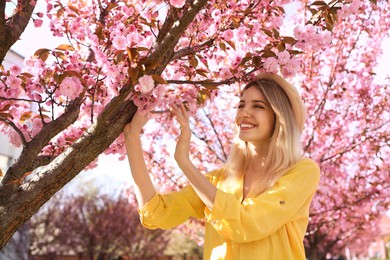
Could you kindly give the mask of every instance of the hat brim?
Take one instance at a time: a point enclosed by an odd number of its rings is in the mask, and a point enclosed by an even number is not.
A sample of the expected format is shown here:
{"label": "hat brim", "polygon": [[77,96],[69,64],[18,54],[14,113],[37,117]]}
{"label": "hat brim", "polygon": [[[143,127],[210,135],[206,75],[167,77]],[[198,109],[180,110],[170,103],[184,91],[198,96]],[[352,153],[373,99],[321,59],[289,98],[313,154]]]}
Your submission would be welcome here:
{"label": "hat brim", "polygon": [[288,97],[292,106],[293,111],[298,129],[302,133],[304,127],[306,116],[306,109],[301,98],[299,93],[297,89],[283,78],[280,76],[276,74],[272,73],[263,73],[256,75],[256,79],[266,79],[271,80],[275,82],[284,90]]}

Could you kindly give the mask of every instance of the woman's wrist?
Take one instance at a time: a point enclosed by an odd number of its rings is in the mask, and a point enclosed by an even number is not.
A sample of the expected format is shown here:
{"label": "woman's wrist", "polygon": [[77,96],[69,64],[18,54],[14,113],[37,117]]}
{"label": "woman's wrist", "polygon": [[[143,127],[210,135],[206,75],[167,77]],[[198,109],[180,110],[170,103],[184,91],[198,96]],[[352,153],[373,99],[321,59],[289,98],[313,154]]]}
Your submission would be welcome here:
{"label": "woman's wrist", "polygon": [[131,130],[127,130],[123,132],[125,140],[135,140],[140,139],[140,138],[142,131]]}

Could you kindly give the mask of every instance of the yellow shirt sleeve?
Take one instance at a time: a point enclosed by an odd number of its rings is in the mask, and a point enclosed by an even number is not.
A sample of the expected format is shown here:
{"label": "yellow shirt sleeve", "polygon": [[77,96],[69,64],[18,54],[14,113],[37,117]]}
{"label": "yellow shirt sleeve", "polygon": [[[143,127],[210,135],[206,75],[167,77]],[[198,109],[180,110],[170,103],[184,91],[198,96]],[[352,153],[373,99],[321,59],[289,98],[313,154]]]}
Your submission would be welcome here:
{"label": "yellow shirt sleeve", "polygon": [[285,174],[278,180],[276,184],[255,198],[247,198],[242,202],[232,194],[217,190],[213,207],[211,211],[206,207],[205,214],[207,220],[223,238],[237,242],[250,242],[263,239],[272,234],[288,222],[301,218],[308,218],[308,211],[310,203],[319,183],[320,174],[320,170],[316,163],[309,159],[303,159],[296,164]]}
{"label": "yellow shirt sleeve", "polygon": [[[184,223],[189,217],[203,218],[205,205],[195,192],[191,185],[189,185],[179,191],[166,194],[162,194],[156,193],[152,198],[139,212],[141,223],[145,227],[151,229],[161,228],[162,229],[169,229]],[[216,170],[206,174],[206,176],[210,182],[216,185],[220,175],[221,170]]]}

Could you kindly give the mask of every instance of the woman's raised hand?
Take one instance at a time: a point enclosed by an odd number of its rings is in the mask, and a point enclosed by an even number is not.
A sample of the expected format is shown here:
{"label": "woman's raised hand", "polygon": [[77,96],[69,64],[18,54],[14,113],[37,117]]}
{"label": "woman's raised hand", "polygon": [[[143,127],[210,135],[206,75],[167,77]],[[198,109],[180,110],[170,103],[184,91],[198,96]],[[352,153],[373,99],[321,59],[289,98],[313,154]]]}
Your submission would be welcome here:
{"label": "woman's raised hand", "polygon": [[180,104],[181,105],[173,105],[170,110],[172,114],[173,114],[180,125],[181,133],[178,139],[175,152],[174,157],[180,168],[183,163],[188,162],[189,162],[189,154],[191,134],[190,126],[189,121],[189,116],[187,111],[184,105]]}
{"label": "woman's raised hand", "polygon": [[142,113],[138,110],[133,117],[130,123],[129,123],[124,127],[124,131],[125,136],[130,135],[134,135],[139,136],[141,133],[144,126],[148,121],[149,117],[149,114],[147,113],[144,114]]}

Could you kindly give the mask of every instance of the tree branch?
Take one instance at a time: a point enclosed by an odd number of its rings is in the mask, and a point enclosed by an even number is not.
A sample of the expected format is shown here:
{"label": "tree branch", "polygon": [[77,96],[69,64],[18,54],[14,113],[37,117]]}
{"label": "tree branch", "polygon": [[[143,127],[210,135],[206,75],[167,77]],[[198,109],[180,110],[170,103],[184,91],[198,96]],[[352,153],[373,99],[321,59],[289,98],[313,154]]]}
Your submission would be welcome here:
{"label": "tree branch", "polygon": [[216,130],[215,125],[214,125],[212,120],[211,119],[210,115],[204,110],[206,109],[202,109],[202,110],[204,113],[206,117],[210,123],[211,126],[213,131],[215,134],[220,147],[224,157],[224,160],[222,161],[226,161],[227,157],[227,153],[226,153],[224,148],[223,143],[220,138],[217,131]]}
{"label": "tree branch", "polygon": [[[0,21],[0,65],[3,61],[5,56],[13,44],[18,40],[28,24],[34,10],[35,6],[31,5],[32,1],[28,0],[19,0],[16,8],[17,12],[11,17],[6,20]],[[1,8],[5,8],[5,1],[1,1],[0,10],[2,18],[0,19],[4,19],[4,10],[1,10]]]}
{"label": "tree branch", "polygon": [[186,84],[197,85],[201,85],[208,86],[217,87],[221,85],[227,85],[235,83],[238,80],[235,78],[231,78],[223,81],[216,82],[208,80],[195,81],[187,80],[168,80],[166,81],[170,84]]}
{"label": "tree branch", "polygon": [[[1,1],[0,4],[0,30],[2,33],[2,29],[5,28],[5,13],[6,1]],[[0,35],[2,35],[1,33]]]}
{"label": "tree branch", "polygon": [[156,44],[158,44],[162,42],[162,41],[167,35],[169,31],[172,27],[174,23],[177,19],[177,14],[175,9],[173,8],[169,8],[166,19],[165,20],[159,32],[158,36],[156,40]]}
{"label": "tree branch", "polygon": [[21,139],[23,146],[26,146],[27,145],[27,141],[22,131],[11,121],[6,118],[0,117],[0,121],[2,121],[9,125],[12,128],[16,131]]}
{"label": "tree branch", "polygon": [[208,47],[212,46],[214,42],[214,38],[213,38],[199,45],[191,47],[181,49],[175,52],[172,58],[172,60],[180,59],[181,58],[185,56],[191,55],[197,53],[202,50],[207,48]]}
{"label": "tree branch", "polygon": [[161,42],[151,54],[145,63],[156,63],[160,65],[157,68],[147,74],[156,74],[160,75],[165,68],[167,64],[171,61],[174,53],[174,48],[182,35],[198,13],[204,6],[207,2],[207,0],[195,0],[193,4],[182,16],[179,20],[175,22],[171,28]]}
{"label": "tree branch", "polygon": [[82,98],[78,98],[70,102],[67,110],[60,116],[56,119],[45,125],[43,127],[39,133],[29,142],[25,144],[21,154],[17,160],[8,170],[1,182],[0,187],[0,194],[4,196],[4,192],[7,193],[11,192],[11,190],[15,190],[18,186],[14,181],[15,178],[20,179],[25,173],[33,170],[34,162],[44,146],[55,136],[77,120],[80,111],[80,107],[82,103]]}

